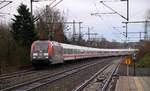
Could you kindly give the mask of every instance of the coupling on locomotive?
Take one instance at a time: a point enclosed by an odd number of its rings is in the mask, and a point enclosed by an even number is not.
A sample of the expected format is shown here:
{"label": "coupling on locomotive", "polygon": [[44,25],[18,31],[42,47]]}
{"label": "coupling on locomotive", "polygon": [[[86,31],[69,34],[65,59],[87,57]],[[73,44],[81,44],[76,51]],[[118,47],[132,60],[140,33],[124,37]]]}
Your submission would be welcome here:
{"label": "coupling on locomotive", "polygon": [[135,51],[137,51],[137,49],[104,49],[88,47],[74,45],[61,43],[55,41],[43,40],[36,40],[38,41],[34,41],[31,46],[31,51],[30,55],[33,66],[37,66],[43,64],[49,64],[47,65],[53,64],[62,63],[67,60],[71,61],[72,60],[88,58],[102,57],[117,56],[129,55],[133,53]]}

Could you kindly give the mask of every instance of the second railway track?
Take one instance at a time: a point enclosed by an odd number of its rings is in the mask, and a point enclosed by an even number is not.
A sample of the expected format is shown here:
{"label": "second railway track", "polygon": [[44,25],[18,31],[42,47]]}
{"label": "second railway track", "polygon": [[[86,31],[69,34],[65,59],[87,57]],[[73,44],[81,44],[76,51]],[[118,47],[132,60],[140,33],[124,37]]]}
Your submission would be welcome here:
{"label": "second railway track", "polygon": [[118,68],[120,64],[120,62],[116,62],[112,64],[109,64],[104,67],[94,74],[91,78],[87,80],[83,83],[80,85],[75,89],[72,91],[108,91],[106,90],[110,84],[111,81],[115,73],[116,76],[118,69]]}

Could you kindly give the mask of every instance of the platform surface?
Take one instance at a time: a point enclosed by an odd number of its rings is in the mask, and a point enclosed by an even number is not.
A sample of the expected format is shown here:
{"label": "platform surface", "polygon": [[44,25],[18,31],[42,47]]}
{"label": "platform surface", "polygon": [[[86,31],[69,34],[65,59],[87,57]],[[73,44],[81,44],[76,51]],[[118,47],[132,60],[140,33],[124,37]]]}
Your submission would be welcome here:
{"label": "platform surface", "polygon": [[118,81],[117,82],[116,86],[115,91],[150,91],[150,77],[145,77],[147,76],[143,77],[144,76],[140,77],[136,76],[138,77],[134,76],[136,77],[132,76],[120,76]]}

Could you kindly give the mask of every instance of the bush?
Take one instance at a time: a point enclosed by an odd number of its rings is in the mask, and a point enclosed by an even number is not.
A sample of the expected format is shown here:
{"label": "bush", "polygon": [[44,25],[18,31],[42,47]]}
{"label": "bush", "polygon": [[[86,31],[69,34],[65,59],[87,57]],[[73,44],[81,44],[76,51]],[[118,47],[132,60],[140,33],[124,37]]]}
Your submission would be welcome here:
{"label": "bush", "polygon": [[140,50],[138,55],[138,59],[137,66],[142,67],[150,67],[150,42],[148,41],[143,43],[142,42],[142,46],[141,44],[139,48]]}
{"label": "bush", "polygon": [[9,27],[5,25],[1,24],[0,27],[0,74],[9,72],[18,70],[19,68],[20,70],[20,67],[28,65],[30,65],[29,58],[29,54],[27,49],[21,46],[17,45],[17,44],[14,40],[11,34]]}
{"label": "bush", "polygon": [[150,54],[148,53],[146,54],[142,57],[141,58],[138,63],[138,66],[141,67],[150,67]]}

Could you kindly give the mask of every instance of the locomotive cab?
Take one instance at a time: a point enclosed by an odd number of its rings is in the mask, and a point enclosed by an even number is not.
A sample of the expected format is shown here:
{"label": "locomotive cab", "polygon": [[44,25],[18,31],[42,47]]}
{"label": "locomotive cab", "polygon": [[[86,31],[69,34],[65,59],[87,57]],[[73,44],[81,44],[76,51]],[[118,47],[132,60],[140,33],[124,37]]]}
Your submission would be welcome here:
{"label": "locomotive cab", "polygon": [[36,41],[32,44],[31,49],[31,60],[33,65],[38,64],[45,64],[43,63],[47,64],[51,63],[51,55],[50,55],[52,51],[52,50],[51,46],[50,46],[48,41]]}
{"label": "locomotive cab", "polygon": [[[52,41],[36,41],[34,42],[33,43],[31,47],[31,61],[34,66],[41,65],[48,65],[57,63],[61,62],[60,61],[59,57],[60,58],[62,54],[60,53],[62,52],[56,53],[56,50],[62,51],[61,45],[60,47],[59,44],[51,42]],[[61,60],[63,60],[62,57]],[[58,56],[59,58],[57,58]]]}

